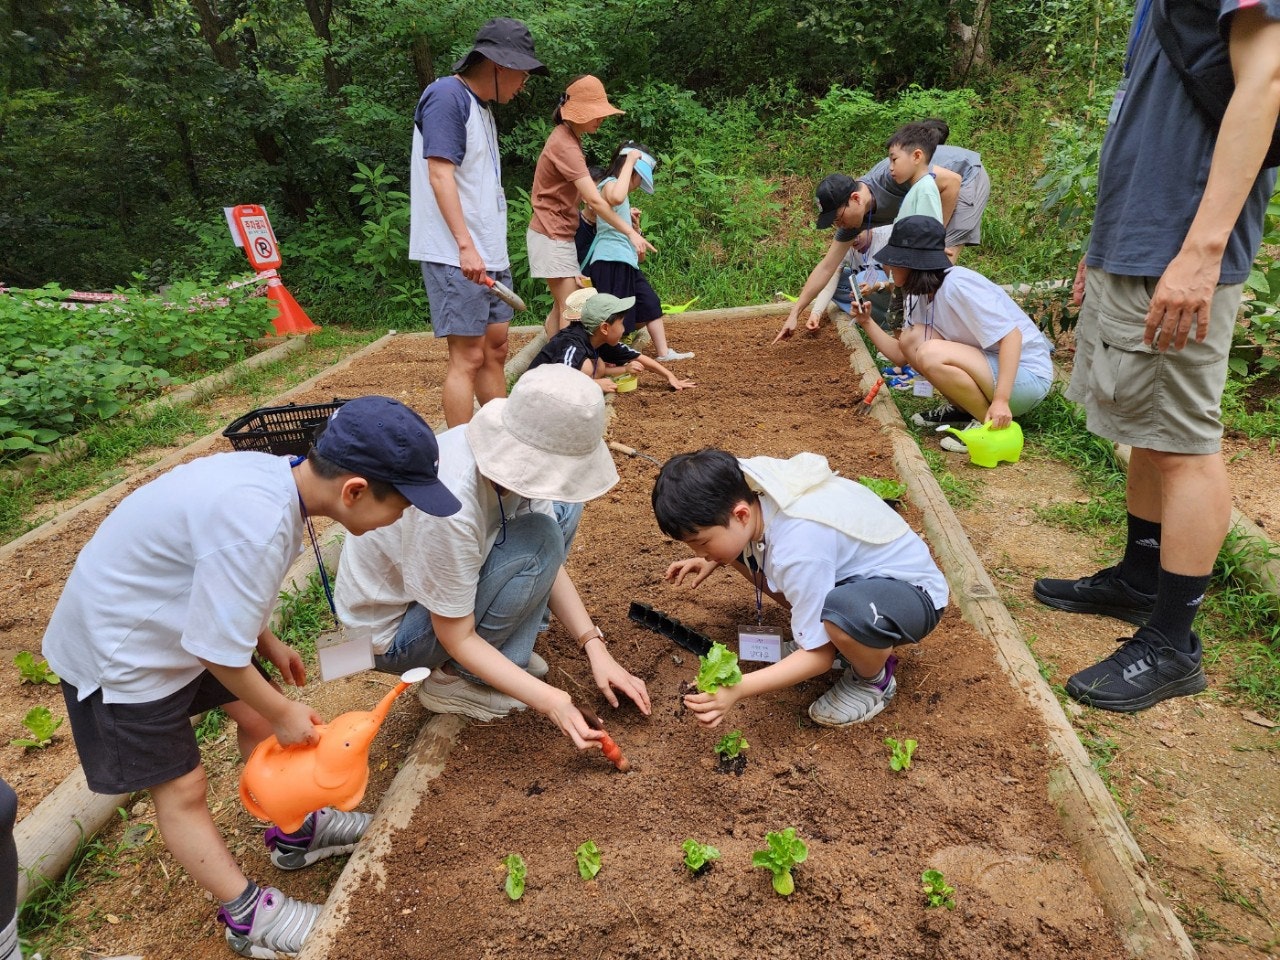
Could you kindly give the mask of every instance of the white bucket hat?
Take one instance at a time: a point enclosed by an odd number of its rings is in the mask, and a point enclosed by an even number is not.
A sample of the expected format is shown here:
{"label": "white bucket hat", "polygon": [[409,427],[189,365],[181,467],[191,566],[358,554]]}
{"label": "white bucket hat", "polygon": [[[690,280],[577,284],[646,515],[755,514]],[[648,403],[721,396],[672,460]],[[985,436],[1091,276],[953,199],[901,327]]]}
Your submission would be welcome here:
{"label": "white bucket hat", "polygon": [[547,364],[524,373],[508,397],[488,401],[466,426],[466,435],[481,474],[502,487],[527,498],[583,503],[602,495],[619,481],[616,469],[603,437],[607,421],[603,393],[590,377],[563,364]]}

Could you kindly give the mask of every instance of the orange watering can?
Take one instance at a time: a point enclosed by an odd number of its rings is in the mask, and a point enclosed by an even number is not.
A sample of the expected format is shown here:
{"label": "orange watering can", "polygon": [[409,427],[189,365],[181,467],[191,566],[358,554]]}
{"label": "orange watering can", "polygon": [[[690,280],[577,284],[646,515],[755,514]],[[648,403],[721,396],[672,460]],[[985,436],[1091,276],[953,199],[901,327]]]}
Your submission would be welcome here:
{"label": "orange watering can", "polygon": [[260,742],[246,762],[240,781],[240,798],[249,813],[261,820],[273,822],[287,833],[296,832],[310,813],[327,805],[347,812],[354,809],[363,798],[369,778],[368,755],[370,746],[395,699],[412,684],[426,678],[431,671],[421,666],[402,673],[398,684],[370,711],[352,711],[339,716],[329,723],[316,726],[317,741],[313,744],[282,747],[274,735]]}

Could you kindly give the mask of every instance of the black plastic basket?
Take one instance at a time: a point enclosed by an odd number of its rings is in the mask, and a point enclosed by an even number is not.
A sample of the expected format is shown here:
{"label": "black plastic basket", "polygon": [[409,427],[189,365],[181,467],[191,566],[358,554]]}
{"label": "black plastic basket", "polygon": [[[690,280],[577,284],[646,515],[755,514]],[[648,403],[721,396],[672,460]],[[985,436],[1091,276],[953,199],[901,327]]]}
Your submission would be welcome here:
{"label": "black plastic basket", "polygon": [[223,433],[235,450],[267,452],[276,455],[305,456],[312,446],[316,428],[347,400],[336,398],[329,403],[259,408],[249,412],[229,425]]}

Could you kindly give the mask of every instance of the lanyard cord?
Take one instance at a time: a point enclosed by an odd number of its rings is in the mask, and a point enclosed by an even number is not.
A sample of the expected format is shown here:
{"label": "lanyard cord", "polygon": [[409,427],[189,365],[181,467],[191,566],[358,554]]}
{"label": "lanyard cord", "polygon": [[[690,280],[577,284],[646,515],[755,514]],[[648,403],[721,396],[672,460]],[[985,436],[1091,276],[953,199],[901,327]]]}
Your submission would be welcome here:
{"label": "lanyard cord", "polygon": [[500,513],[501,530],[499,539],[494,543],[494,547],[500,547],[505,543],[507,532],[506,528],[507,520],[505,514],[501,491],[497,484],[490,481],[497,496]]}
{"label": "lanyard cord", "polygon": [[[339,622],[333,593],[329,578],[318,543],[312,520],[303,500],[301,492],[299,489],[298,499],[301,515],[307,529],[316,559],[321,580],[327,600],[335,621]],[[296,467],[304,461],[305,457],[295,457],[290,460],[291,468]]]}
{"label": "lanyard cord", "polygon": [[745,553],[746,566],[751,570],[755,593],[755,603],[757,615],[757,625],[762,624],[763,620],[763,588],[764,576],[762,568],[763,551],[765,545],[763,539],[759,545],[761,549],[761,559],[756,558],[756,543],[750,543]]}
{"label": "lanyard cord", "polygon": [[1141,0],[1141,5],[1138,10],[1128,42],[1123,63],[1123,76],[1127,78],[1130,73],[1132,56],[1143,31],[1144,25],[1152,5],[1152,0]]}

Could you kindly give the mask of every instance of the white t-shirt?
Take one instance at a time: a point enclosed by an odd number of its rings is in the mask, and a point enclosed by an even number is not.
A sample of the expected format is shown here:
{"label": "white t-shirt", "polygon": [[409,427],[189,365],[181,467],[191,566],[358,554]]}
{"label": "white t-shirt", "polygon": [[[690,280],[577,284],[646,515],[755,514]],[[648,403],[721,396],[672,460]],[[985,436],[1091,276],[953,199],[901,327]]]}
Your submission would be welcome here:
{"label": "white t-shirt", "polygon": [[196,678],[204,668],[197,658],[230,667],[248,666],[269,619],[288,568],[300,552],[304,526],[288,459],[252,451],[209,456],[177,467],[130,494],[111,512],[79,555],[44,635],[43,653],[58,675],[76,688],[81,701],[100,688],[106,703],[143,703],[169,696]]}
{"label": "white t-shirt", "polygon": [[439,435],[439,478],[461,503],[461,510],[447,518],[435,517],[410,507],[396,523],[345,541],[340,559],[334,597],[340,621],[346,626],[371,629],[375,651],[382,654],[390,646],[399,623],[412,601],[439,615],[452,618],[474,615],[480,569],[500,534],[503,510],[508,520],[524,511],[555,515],[550,501],[532,501],[507,491],[502,498],[502,511],[494,484],[480,474],[462,424]]}
{"label": "white t-shirt", "polygon": [[1053,377],[1050,344],[1046,337],[1004,290],[976,271],[960,266],[953,266],[947,271],[944,281],[931,302],[927,297],[906,296],[905,324],[931,325],[945,339],[975,347],[995,357],[999,352],[998,342],[1016,327],[1021,331],[1023,340],[1019,368],[1051,381]]}
{"label": "white t-shirt", "polygon": [[[766,494],[759,495],[764,521],[764,547],[759,560],[769,589],[782,594],[791,605],[791,629],[795,642],[804,649],[816,649],[830,641],[820,618],[827,594],[839,583],[854,577],[882,577],[904,581],[923,589],[939,610],[948,605],[948,586],[923,540],[910,528],[896,539],[882,545],[864,542],[818,521],[791,517],[783,513],[774,500]],[[884,510],[892,509],[881,503]]]}

